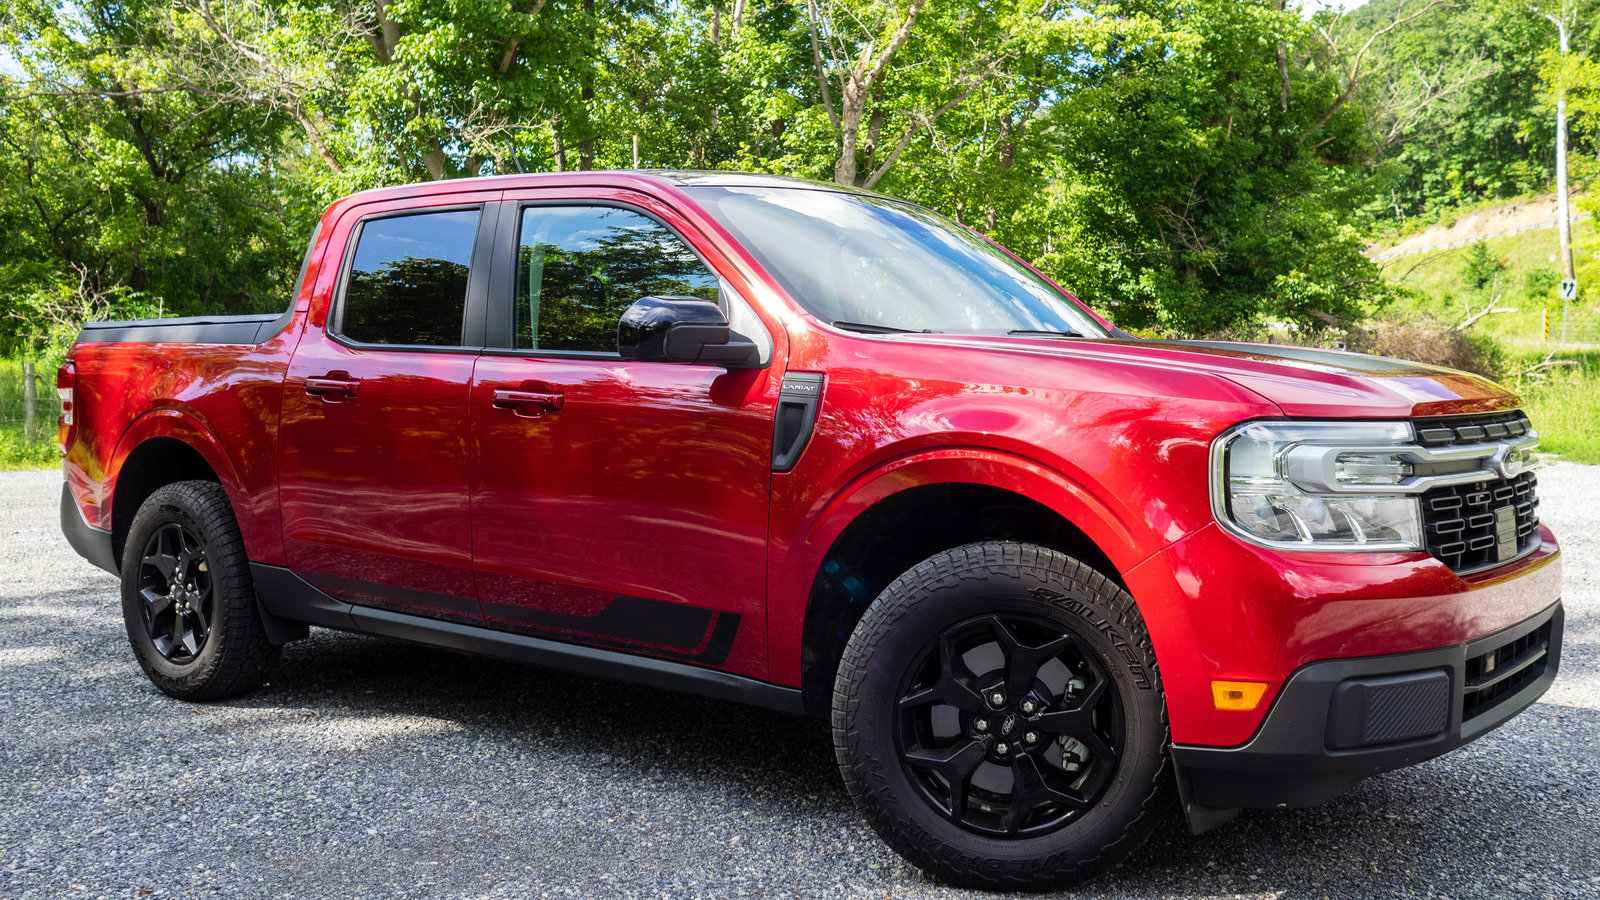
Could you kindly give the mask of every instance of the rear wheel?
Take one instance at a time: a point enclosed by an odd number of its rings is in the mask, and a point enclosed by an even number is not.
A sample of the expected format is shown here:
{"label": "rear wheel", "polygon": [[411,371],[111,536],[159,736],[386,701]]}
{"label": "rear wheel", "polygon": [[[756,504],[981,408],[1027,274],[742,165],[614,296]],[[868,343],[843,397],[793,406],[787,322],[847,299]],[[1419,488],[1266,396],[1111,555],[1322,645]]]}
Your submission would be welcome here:
{"label": "rear wheel", "polygon": [[163,486],[150,496],[136,514],[125,543],[122,567],[123,612],[130,643],[142,669],[156,686],[172,696],[188,700],[209,700],[240,694],[261,685],[280,651],[268,640],[257,610],[253,585],[240,531],[223,488],[214,482],[190,481]]}
{"label": "rear wheel", "polygon": [[1072,885],[1115,865],[1144,842],[1171,797],[1171,780],[1164,764],[1168,734],[1161,685],[1148,635],[1131,597],[1097,572],[1061,553],[1032,545],[992,542],[968,545],[933,556],[899,578],[879,596],[851,636],[836,683],[833,717],[836,752],[851,795],[878,833],[905,858],[943,879],[963,886],[1042,890]]}

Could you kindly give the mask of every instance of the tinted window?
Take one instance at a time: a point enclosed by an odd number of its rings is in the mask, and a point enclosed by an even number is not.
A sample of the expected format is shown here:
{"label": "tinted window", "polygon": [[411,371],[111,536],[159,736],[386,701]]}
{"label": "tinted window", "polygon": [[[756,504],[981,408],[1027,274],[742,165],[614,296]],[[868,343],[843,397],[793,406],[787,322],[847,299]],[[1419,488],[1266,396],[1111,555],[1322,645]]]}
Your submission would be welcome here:
{"label": "tinted window", "polygon": [[350,339],[364,343],[453,346],[461,344],[468,275],[480,212],[476,210],[459,210],[369,220],[362,225],[345,294],[341,333]]}
{"label": "tinted window", "polygon": [[617,320],[634,301],[649,295],[691,296],[715,302],[718,298],[718,280],[682,241],[654,220],[629,210],[597,207],[530,207],[523,211],[518,258],[514,322],[517,348],[615,352]]}
{"label": "tinted window", "polygon": [[1105,330],[1071,300],[982,237],[928,210],[885,198],[839,192],[781,188],[729,188],[698,186],[688,189],[699,203],[728,228],[801,305],[822,319],[909,331],[1006,333],[1013,330],[1068,331],[1091,337],[1105,336]]}

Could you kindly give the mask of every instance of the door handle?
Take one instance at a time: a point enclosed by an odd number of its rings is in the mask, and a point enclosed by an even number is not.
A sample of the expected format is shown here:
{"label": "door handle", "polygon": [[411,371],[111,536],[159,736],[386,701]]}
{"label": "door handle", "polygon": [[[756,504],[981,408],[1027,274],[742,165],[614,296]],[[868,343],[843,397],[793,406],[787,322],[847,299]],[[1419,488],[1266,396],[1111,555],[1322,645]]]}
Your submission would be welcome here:
{"label": "door handle", "polygon": [[361,380],[344,371],[335,371],[319,377],[306,377],[304,389],[307,394],[330,400],[357,396]]}
{"label": "door handle", "polygon": [[496,389],[493,394],[493,405],[498,408],[511,410],[520,415],[537,417],[544,412],[553,412],[561,410],[564,404],[564,394],[560,392],[535,391],[508,389]]}

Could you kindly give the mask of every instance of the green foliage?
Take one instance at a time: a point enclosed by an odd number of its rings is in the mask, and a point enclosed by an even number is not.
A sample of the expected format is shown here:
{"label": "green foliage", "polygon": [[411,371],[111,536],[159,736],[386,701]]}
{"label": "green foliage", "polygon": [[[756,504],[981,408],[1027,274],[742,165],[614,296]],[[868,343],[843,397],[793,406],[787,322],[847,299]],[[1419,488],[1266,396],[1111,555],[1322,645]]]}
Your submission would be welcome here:
{"label": "green foliage", "polygon": [[0,333],[0,352],[45,353],[36,298],[73,293],[150,304],[169,314],[281,309],[307,229],[330,200],[355,190],[422,179],[633,165],[774,172],[865,186],[932,206],[1004,242],[1124,325],[1189,334],[1276,320],[1312,328],[1369,315],[1401,297],[1361,253],[1372,217],[1413,216],[1482,196],[1541,186],[1550,174],[1539,78],[1569,86],[1580,145],[1594,142],[1594,74],[1584,61],[1540,62],[1551,31],[1538,15],[1487,1],[1427,8],[1420,0],[1379,0],[1345,17],[1259,0],[813,0],[393,0],[191,0],[187,3],[17,0],[0,21],[11,76],[0,76],[0,286],[11,308]]}
{"label": "green foliage", "polygon": [[[1522,396],[1523,405],[1540,434],[1542,451],[1558,454],[1562,459],[1585,464],[1600,464],[1600,433],[1593,425],[1600,417],[1600,351],[1564,351],[1554,357],[1554,362],[1567,361],[1577,364],[1551,366],[1529,375],[1518,376],[1507,383]],[[1523,372],[1545,361],[1545,354],[1523,354],[1510,364],[1516,371]]]}
{"label": "green foliage", "polygon": [[1481,291],[1497,281],[1506,266],[1505,262],[1491,254],[1488,244],[1484,241],[1479,241],[1470,245],[1467,251],[1462,277],[1464,283],[1470,290]]}

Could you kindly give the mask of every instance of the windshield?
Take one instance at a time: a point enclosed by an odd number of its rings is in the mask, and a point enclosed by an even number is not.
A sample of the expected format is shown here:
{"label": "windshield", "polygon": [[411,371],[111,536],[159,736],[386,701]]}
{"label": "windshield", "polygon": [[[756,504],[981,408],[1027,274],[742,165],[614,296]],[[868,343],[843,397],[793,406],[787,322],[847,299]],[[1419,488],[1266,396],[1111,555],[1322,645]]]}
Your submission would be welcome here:
{"label": "windshield", "polygon": [[733,233],[795,300],[817,317],[851,330],[997,334],[1038,333],[1105,338],[1107,330],[1063,294],[980,236],[926,209],[879,197],[809,189],[695,186],[688,189],[697,202]]}

